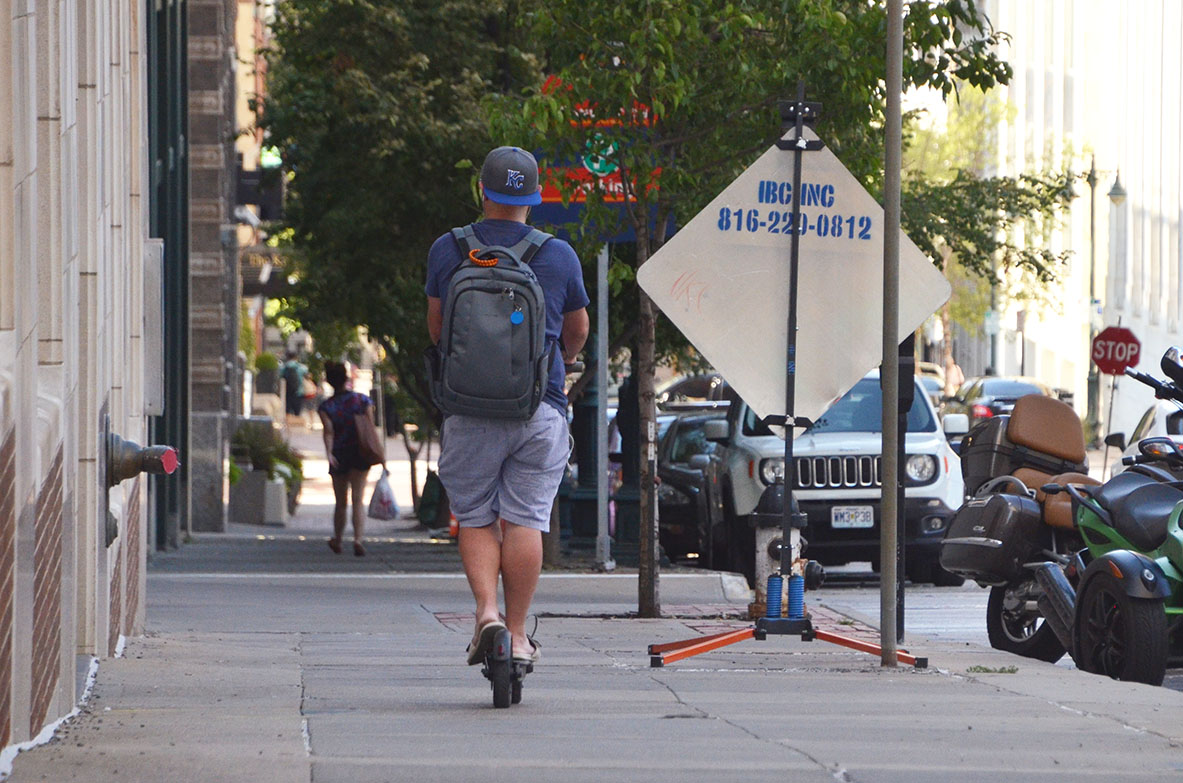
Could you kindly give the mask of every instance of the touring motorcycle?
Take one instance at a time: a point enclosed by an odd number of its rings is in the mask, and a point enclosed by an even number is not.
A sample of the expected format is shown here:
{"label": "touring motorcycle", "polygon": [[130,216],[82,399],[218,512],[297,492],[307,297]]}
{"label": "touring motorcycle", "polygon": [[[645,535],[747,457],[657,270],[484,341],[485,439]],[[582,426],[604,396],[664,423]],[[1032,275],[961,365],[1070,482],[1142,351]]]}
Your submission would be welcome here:
{"label": "touring motorcycle", "polygon": [[[1080,420],[1069,406],[1049,398],[1032,396],[1019,399],[1009,417],[996,417],[975,427],[963,441],[962,461],[967,487],[974,492],[951,523],[942,545],[941,564],[947,570],[991,587],[987,613],[987,632],[993,647],[1051,662],[1069,651],[1080,669],[1126,680],[1160,684],[1170,657],[1183,654],[1183,452],[1171,438],[1149,438],[1139,443],[1140,454],[1122,459],[1126,469],[1103,484],[1088,476]],[[1183,404],[1183,350],[1171,347],[1160,362],[1169,382],[1127,369],[1127,375],[1153,388],[1157,397]]]}

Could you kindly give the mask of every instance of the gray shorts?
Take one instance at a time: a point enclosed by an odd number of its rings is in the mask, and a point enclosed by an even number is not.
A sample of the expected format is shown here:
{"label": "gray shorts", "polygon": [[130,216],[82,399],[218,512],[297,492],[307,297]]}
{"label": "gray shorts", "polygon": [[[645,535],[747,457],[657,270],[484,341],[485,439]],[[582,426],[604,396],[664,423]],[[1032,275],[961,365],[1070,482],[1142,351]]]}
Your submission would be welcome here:
{"label": "gray shorts", "polygon": [[438,462],[438,473],[447,493],[452,513],[461,527],[484,527],[501,518],[513,524],[548,532],[551,510],[570,455],[570,442],[566,417],[556,408],[543,402],[531,419],[526,421],[491,419],[454,415],[444,421],[442,452]]}

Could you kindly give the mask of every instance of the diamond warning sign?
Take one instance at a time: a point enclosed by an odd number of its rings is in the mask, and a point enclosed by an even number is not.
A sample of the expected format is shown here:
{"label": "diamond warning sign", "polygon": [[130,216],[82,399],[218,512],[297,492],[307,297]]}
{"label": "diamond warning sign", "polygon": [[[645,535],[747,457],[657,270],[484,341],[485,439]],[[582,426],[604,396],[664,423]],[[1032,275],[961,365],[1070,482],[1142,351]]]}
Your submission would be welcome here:
{"label": "diamond warning sign", "polygon": [[[828,148],[802,153],[799,213],[793,213],[793,153],[772,147],[661,248],[638,272],[638,282],[649,296],[760,416],[784,414],[785,395],[791,237],[799,234],[798,328],[794,415],[814,419],[881,360],[883,305],[883,210]],[[942,274],[906,236],[901,234],[899,337],[900,342],[948,299],[952,289]],[[806,128],[808,139],[818,138]]]}

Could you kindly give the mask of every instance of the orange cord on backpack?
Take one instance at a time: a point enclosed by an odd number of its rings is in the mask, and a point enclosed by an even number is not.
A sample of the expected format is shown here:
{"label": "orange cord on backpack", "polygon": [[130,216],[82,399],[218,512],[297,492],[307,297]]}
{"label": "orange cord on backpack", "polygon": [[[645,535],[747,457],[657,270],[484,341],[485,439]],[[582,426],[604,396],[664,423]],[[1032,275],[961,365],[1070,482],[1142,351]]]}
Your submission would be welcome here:
{"label": "orange cord on backpack", "polygon": [[486,259],[480,258],[477,256],[478,250],[474,249],[469,251],[469,259],[476,265],[484,267],[488,267],[497,266],[498,260],[496,256]]}

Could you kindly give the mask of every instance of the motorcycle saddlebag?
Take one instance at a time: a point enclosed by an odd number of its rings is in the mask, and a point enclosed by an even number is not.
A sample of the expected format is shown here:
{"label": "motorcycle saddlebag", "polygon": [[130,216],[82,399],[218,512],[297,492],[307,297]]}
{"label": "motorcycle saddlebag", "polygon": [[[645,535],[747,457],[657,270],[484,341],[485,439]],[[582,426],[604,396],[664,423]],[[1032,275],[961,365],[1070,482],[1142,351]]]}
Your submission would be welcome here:
{"label": "motorcycle saddlebag", "polygon": [[1051,531],[1041,520],[1041,509],[1034,499],[1026,496],[1003,494],[992,494],[968,500],[954,516],[941,544],[940,563],[945,570],[982,584],[1006,584],[1023,576],[1025,563],[1040,559],[1040,551],[1051,547]]}
{"label": "motorcycle saddlebag", "polygon": [[1028,447],[1016,445],[1009,439],[1007,430],[1011,417],[1006,414],[986,419],[973,427],[963,438],[960,453],[962,472],[967,494],[972,495],[990,479],[1011,474],[1019,468],[1031,468],[1052,475],[1068,472],[1087,473],[1087,462],[1076,462]]}

